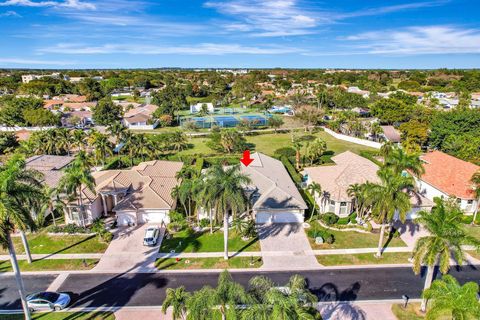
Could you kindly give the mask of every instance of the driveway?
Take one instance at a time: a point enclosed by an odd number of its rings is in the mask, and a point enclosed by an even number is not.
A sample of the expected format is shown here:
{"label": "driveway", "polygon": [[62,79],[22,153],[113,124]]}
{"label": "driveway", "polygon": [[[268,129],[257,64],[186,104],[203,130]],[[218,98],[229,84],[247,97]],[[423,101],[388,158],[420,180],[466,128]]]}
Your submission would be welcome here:
{"label": "driveway", "polygon": [[165,231],[161,229],[159,241],[155,247],[151,247],[143,246],[143,240],[146,228],[150,225],[158,225],[156,224],[145,224],[129,227],[119,227],[113,232],[115,236],[99,262],[93,270],[95,272],[134,272],[151,271],[154,267],[154,263]]}
{"label": "driveway", "polygon": [[420,224],[416,224],[411,221],[407,221],[403,223],[399,221],[394,222],[394,226],[399,232],[402,240],[406,243],[408,247],[413,249],[417,240],[422,237],[429,235],[428,231]]}
{"label": "driveway", "polygon": [[278,269],[305,268],[318,267],[318,263],[314,255],[302,225],[300,224],[272,224],[257,225],[262,253],[263,264],[263,268]]}

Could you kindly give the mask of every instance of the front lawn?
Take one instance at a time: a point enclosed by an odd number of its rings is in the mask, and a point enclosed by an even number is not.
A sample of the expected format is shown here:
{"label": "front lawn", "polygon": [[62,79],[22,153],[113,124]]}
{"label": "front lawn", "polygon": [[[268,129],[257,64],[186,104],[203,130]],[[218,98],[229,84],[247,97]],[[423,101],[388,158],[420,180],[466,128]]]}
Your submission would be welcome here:
{"label": "front lawn", "polygon": [[474,237],[479,240],[480,240],[480,226],[465,225],[465,228],[468,234]]}
{"label": "front lawn", "polygon": [[[425,313],[420,311],[420,303],[408,303],[407,308],[403,308],[403,305],[397,304],[392,305],[392,311],[398,320],[420,320],[425,319]],[[445,313],[435,318],[435,320],[451,320],[452,316]],[[427,312],[428,310],[428,304],[427,306]]]}
{"label": "front lawn", "polygon": [[[316,221],[311,223],[311,228],[306,230],[312,249],[333,249],[356,248],[375,248],[378,246],[379,234],[371,233],[362,233],[351,231],[337,231],[321,227]],[[323,231],[326,230],[333,235],[335,240],[333,244],[315,244],[315,231]],[[406,244],[399,238],[392,238],[388,244],[389,247],[406,247]],[[385,236],[385,244],[388,238]]]}
{"label": "front lawn", "polygon": [[[98,263],[99,259],[43,259],[39,260],[35,260],[30,264],[25,260],[19,260],[18,263],[21,271],[52,271],[75,270],[90,270]],[[4,261],[0,261],[0,272],[8,272],[12,271],[11,265],[9,259]]]}
{"label": "front lawn", "polygon": [[[30,248],[31,254],[48,254],[57,253],[61,254],[88,253],[103,253],[108,246],[108,244],[100,240],[98,236],[90,235],[50,235],[45,232],[37,233],[28,234],[27,237]],[[13,237],[16,253],[21,254],[25,253],[23,245],[20,237]],[[0,247],[0,254],[7,254],[6,250]]]}
{"label": "front lawn", "polygon": [[170,258],[158,259],[155,264],[159,270],[171,270],[180,269],[184,270],[193,269],[227,269],[250,268],[258,268],[262,266],[262,257],[233,257],[227,260],[222,257],[219,258],[195,258],[181,259],[180,258],[178,262],[175,258]]}
{"label": "front lawn", "polygon": [[[114,312],[50,312],[48,313],[32,313],[32,319],[37,320],[61,320],[65,319],[86,320],[115,320]],[[0,320],[20,320],[24,319],[23,314],[0,314]]]}
{"label": "front lawn", "polygon": [[[170,235],[170,239],[164,238],[160,248],[160,252],[165,253],[170,253],[173,249],[176,253],[185,252],[223,252],[223,233],[221,230],[217,230],[212,234],[208,231],[196,233],[189,232],[188,230],[184,230]],[[260,251],[260,245],[258,239],[251,239],[247,241],[243,241],[240,236],[235,235],[232,231],[229,234],[229,251],[233,252],[246,251]]]}
{"label": "front lawn", "polygon": [[322,255],[316,256],[318,262],[325,266],[350,265],[358,265],[381,264],[402,264],[409,263],[408,259],[411,257],[411,253],[405,253],[384,253],[381,258],[376,258],[373,253],[358,254],[328,255]]}

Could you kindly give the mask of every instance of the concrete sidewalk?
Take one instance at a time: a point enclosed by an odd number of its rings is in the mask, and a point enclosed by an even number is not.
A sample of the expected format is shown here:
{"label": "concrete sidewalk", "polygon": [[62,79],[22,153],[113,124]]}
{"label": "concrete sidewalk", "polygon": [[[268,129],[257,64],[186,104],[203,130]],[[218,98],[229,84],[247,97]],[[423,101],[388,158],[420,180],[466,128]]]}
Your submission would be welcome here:
{"label": "concrete sidewalk", "polygon": [[[81,254],[33,254],[31,255],[33,260],[54,259],[101,259],[103,255],[103,253],[85,253]],[[9,255],[0,255],[0,261],[5,261],[10,259]],[[23,254],[22,255],[18,255],[16,256],[18,260],[27,260],[27,256]]]}

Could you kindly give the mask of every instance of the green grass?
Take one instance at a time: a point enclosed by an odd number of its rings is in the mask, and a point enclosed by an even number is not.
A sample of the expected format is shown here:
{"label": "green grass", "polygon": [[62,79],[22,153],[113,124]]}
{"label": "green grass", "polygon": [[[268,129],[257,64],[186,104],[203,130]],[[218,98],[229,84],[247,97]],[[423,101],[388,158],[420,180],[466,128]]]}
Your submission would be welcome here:
{"label": "green grass", "polygon": [[170,258],[158,259],[155,264],[159,270],[198,269],[225,269],[248,268],[258,268],[262,265],[262,261],[261,257],[234,257],[224,261],[224,257],[218,258],[197,258],[181,259],[178,261],[174,258]]}
{"label": "green grass", "polygon": [[374,253],[367,253],[363,254],[343,255],[326,255],[316,256],[318,262],[325,266],[350,265],[358,265],[381,264],[400,264],[409,263],[408,258],[411,258],[411,253],[384,253],[381,258],[374,257]]}
{"label": "green grass", "polygon": [[[50,312],[48,313],[35,313],[32,315],[32,319],[39,320],[74,320],[114,320],[115,318],[113,312]],[[9,314],[1,315],[0,313],[0,320],[21,320],[25,317],[21,314]]]}
{"label": "green grass", "polygon": [[[28,234],[27,237],[30,248],[31,254],[44,254],[59,253],[63,254],[78,253],[103,253],[108,246],[108,244],[100,240],[98,236],[88,235],[49,235],[43,231],[42,233]],[[25,253],[20,237],[13,237],[13,240],[17,254],[21,254]],[[4,254],[6,253],[5,249],[0,248],[0,254]]]}
{"label": "green grass", "polygon": [[[21,271],[50,271],[73,270],[90,270],[98,263],[99,259],[85,259],[86,265],[85,267],[82,259],[43,259],[39,260],[35,260],[30,264],[25,260],[18,260],[19,266]],[[12,271],[10,261],[0,261],[0,272],[8,272]]]}
{"label": "green grass", "polygon": [[[252,151],[258,151],[268,155],[273,155],[275,150],[284,147],[291,147],[292,145],[290,133],[271,133],[267,134],[260,134],[248,136],[246,138],[247,142],[252,144],[255,146]],[[323,131],[312,133],[313,136],[321,138],[326,141],[328,150],[333,152],[335,154],[341,153],[348,150],[358,154],[362,151],[375,151],[375,149],[352,143],[336,139]],[[178,153],[179,155],[194,154],[210,154],[217,153],[205,145],[209,139],[204,137],[202,138],[193,138],[189,141],[193,146],[193,148]]]}
{"label": "green grass", "polygon": [[465,225],[465,228],[468,234],[480,240],[480,226]]}
{"label": "green grass", "polygon": [[[166,253],[170,253],[171,250],[175,250],[177,253],[182,252],[223,252],[223,232],[218,230],[211,234],[207,231],[200,233],[196,233],[190,234],[186,231],[181,231],[173,234],[170,239],[164,238],[161,245],[160,252]],[[260,247],[258,239],[252,239],[247,241],[243,241],[240,236],[234,235],[232,231],[229,234],[229,251],[233,252],[242,251],[260,251]]]}
{"label": "green grass", "polygon": [[[379,234],[366,233],[362,233],[351,231],[346,232],[342,231],[337,231],[329,229],[328,228],[328,232],[334,234],[335,242],[332,244],[328,244],[324,243],[319,245],[315,243],[314,234],[315,234],[314,230],[324,230],[326,229],[320,226],[315,221],[311,223],[311,228],[307,229],[307,233],[312,249],[333,249],[356,248],[375,248],[378,246]],[[393,238],[388,244],[389,247],[406,247],[406,244],[399,238]],[[385,238],[385,242],[388,240]]]}
{"label": "green grass", "polygon": [[[392,311],[398,320],[420,320],[425,319],[425,314],[420,311],[420,303],[409,303],[404,310],[403,305],[397,304],[392,305]],[[435,318],[435,320],[448,320],[453,319],[451,315],[445,314]],[[428,303],[427,305],[427,312],[428,310]]]}

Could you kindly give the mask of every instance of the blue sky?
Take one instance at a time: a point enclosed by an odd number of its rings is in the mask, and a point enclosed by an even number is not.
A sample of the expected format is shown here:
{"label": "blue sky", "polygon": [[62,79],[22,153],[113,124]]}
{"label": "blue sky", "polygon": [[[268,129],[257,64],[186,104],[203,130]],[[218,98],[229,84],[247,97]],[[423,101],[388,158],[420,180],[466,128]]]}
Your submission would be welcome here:
{"label": "blue sky", "polygon": [[306,68],[480,68],[480,25],[478,0],[373,1],[253,0],[166,0],[150,1],[108,0],[104,1],[84,0],[0,0],[0,67],[63,68],[228,67],[261,68],[266,67]]}

